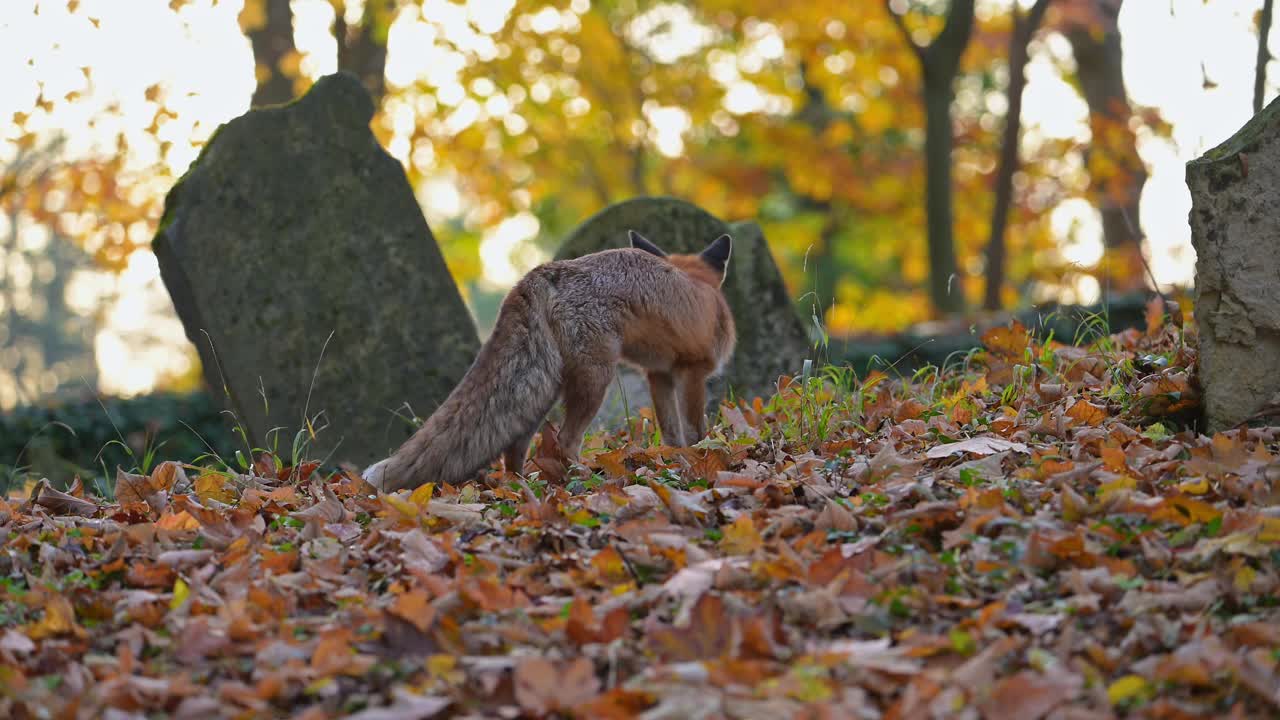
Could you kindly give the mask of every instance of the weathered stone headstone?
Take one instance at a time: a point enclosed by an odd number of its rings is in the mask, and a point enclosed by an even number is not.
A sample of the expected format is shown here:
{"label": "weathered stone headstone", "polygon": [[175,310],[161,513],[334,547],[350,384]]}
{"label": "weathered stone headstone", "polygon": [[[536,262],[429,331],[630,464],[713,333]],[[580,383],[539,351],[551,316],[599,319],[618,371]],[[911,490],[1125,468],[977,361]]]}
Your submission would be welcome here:
{"label": "weathered stone headstone", "polygon": [[1280,391],[1280,211],[1280,101],[1274,101],[1225,142],[1187,165],[1186,178],[1192,194],[1191,224],[1193,245],[1197,253],[1195,314],[1200,334],[1200,374],[1204,393],[1206,421],[1212,432],[1246,421]]}
{"label": "weathered stone headstone", "polygon": [[287,450],[305,414],[327,424],[309,454],[362,464],[387,455],[413,430],[393,412],[428,415],[460,379],[480,346],[475,328],[422,214],[401,165],[379,146],[368,126],[374,111],[372,100],[354,76],[339,74],[321,78],[302,99],[287,105],[250,111],[220,128],[188,172],[170,192],[154,246],[164,280],[190,340],[197,346],[209,384],[216,396],[229,395],[229,404],[257,444],[275,427],[286,428],[279,444]]}
{"label": "weathered stone headstone", "polygon": [[[709,403],[712,410],[730,393],[739,398],[772,395],[779,375],[798,373],[805,358],[811,356],[811,345],[758,225],[751,221],[728,224],[690,203],[667,197],[642,197],[612,205],[587,220],[569,236],[557,252],[556,259],[570,258],[610,248],[629,247],[628,230],[636,230],[669,253],[698,253],[723,232],[733,236],[732,256],[723,288],[734,315],[738,341],[734,355],[723,374],[709,385]],[[644,378],[627,367],[621,370],[621,383],[625,392],[625,409],[631,412],[651,404]],[[624,398],[614,386],[596,422],[609,425],[624,415]]]}

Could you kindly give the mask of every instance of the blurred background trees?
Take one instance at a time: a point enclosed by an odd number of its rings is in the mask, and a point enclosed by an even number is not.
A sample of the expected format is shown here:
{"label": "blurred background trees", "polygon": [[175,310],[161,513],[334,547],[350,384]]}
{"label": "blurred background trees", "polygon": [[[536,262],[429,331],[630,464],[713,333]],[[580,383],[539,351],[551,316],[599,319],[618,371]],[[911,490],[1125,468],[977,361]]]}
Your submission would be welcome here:
{"label": "blurred background trees", "polygon": [[1089,109],[1091,143],[1085,150],[1085,163],[1091,181],[1087,197],[1101,213],[1104,244],[1119,260],[1113,268],[1112,281],[1125,289],[1142,287],[1144,274],[1139,255],[1141,236],[1138,220],[1138,202],[1147,174],[1136,147],[1136,139],[1131,122],[1134,118],[1123,75],[1123,53],[1118,21],[1123,0],[1079,0],[1066,4],[1062,27],[1070,43],[1076,66],[1075,78]]}
{"label": "blurred background trees", "polygon": [[68,293],[68,286],[93,263],[84,251],[66,238],[38,225],[24,227],[19,221],[22,208],[32,201],[29,194],[44,189],[60,146],[56,142],[46,146],[27,148],[15,155],[6,168],[0,186],[0,206],[5,212],[0,224],[0,326],[0,407],[9,407],[47,397],[62,388],[94,386],[97,372],[93,349],[93,338],[96,319],[88,307],[75,308],[75,295]]}
{"label": "blurred background trees", "polygon": [[[55,268],[45,286],[20,285],[6,269],[0,333],[40,334],[13,318],[38,293],[66,296],[65,281],[83,256],[123,292],[157,284],[148,247],[167,190],[219,124],[254,105],[288,102],[320,75],[341,67],[360,76],[380,107],[374,131],[410,174],[452,269],[484,327],[506,287],[549,254],[569,229],[609,203],[646,193],[679,195],[726,219],[759,218],[801,311],[837,335],[892,331],[923,321],[1056,299],[1093,300],[1102,292],[1140,289],[1146,285],[1139,203],[1149,171],[1138,151],[1144,142],[1176,137],[1175,127],[1130,97],[1125,74],[1135,39],[1121,36],[1121,0],[906,0],[786,3],[763,0],[470,0],[148,0],[126,10],[104,0],[12,0],[23,9],[0,14],[0,36],[43,39],[0,49],[0,61],[24,67],[10,87],[11,125],[0,138],[0,202],[8,248],[30,247]],[[67,58],[70,45],[177,65],[179,80],[150,80],[147,72],[108,88],[98,81],[96,63]],[[1231,0],[1210,10],[1201,0],[1172,0],[1161,13],[1217,13],[1253,27],[1270,19],[1261,1]],[[190,386],[196,376],[189,358],[151,372],[151,385]],[[47,298],[48,315],[27,319],[70,329]],[[42,227],[48,245],[19,242],[28,227]],[[1266,93],[1264,43],[1256,48],[1261,99]],[[1083,241],[1102,248],[1082,262],[1070,249]],[[74,316],[92,324],[110,313],[89,306]],[[1236,72],[1253,70],[1254,47]]]}

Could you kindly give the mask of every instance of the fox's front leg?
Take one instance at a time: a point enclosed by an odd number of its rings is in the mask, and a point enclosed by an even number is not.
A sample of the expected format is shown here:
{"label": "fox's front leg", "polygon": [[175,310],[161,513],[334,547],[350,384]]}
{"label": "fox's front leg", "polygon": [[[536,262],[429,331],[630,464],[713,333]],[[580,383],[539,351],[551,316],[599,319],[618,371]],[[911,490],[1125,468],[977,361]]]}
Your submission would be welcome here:
{"label": "fox's front leg", "polygon": [[692,445],[698,442],[706,435],[707,427],[705,408],[706,404],[706,383],[711,371],[700,367],[685,367],[677,370],[676,377],[679,387],[680,404],[684,417],[684,445]]}

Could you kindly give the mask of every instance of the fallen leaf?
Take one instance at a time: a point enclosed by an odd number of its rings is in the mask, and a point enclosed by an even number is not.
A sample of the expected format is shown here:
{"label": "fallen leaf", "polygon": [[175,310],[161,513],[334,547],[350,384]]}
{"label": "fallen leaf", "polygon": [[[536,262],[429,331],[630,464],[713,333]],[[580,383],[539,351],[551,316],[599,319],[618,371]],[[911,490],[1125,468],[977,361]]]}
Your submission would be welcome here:
{"label": "fallen leaf", "polygon": [[1147,329],[1147,335],[1152,336],[1158,333],[1164,324],[1165,316],[1165,304],[1162,296],[1158,294],[1150,299],[1146,304],[1145,311],[1145,317]]}
{"label": "fallen leaf", "polygon": [[87,631],[76,622],[75,612],[69,600],[61,595],[51,594],[46,597],[43,607],[43,614],[40,620],[27,628],[26,635],[32,639],[39,640],[64,635],[72,635],[79,638],[89,637]]}
{"label": "fallen leaf", "polygon": [[[158,467],[150,477],[126,472],[121,468],[117,467],[114,493],[116,501],[122,505],[133,503],[145,503],[153,513],[161,513],[167,505],[167,495],[171,480],[176,476],[176,472],[170,468],[179,464],[167,462]],[[161,473],[160,467],[168,468]]]}
{"label": "fallen leaf", "polygon": [[720,544],[728,555],[748,555],[763,547],[763,540],[760,534],[756,529],[750,515],[742,514],[734,522],[724,528]]}
{"label": "fallen leaf", "polygon": [[1077,676],[1069,674],[1059,674],[1055,676],[1047,676],[1037,672],[1024,670],[1014,675],[1001,679],[992,690],[990,697],[981,705],[983,716],[986,720],[1037,720],[1047,715],[1055,708],[1072,699],[1083,688],[1083,680]]}
{"label": "fallen leaf", "polygon": [[843,662],[853,668],[869,669],[900,676],[911,676],[921,671],[922,665],[919,660],[909,657],[905,649],[900,647],[893,647],[890,640],[886,639],[866,641],[843,640],[831,642],[811,648],[811,652],[840,656]]}
{"label": "fallen leaf", "polygon": [[1025,454],[1031,452],[1025,444],[1011,441],[995,436],[978,436],[956,442],[939,445],[932,448],[926,452],[926,457],[933,459],[943,458],[965,453],[982,456],[1011,451]]}
{"label": "fallen leaf", "polygon": [[99,508],[97,504],[54,489],[50,484],[48,479],[40,479],[32,489],[30,501],[47,509],[57,515],[73,515],[89,517],[95,514]]}
{"label": "fallen leaf", "polygon": [[389,613],[406,621],[423,633],[429,630],[435,617],[435,609],[430,603],[430,597],[426,592],[420,589],[416,589],[399,595],[388,609]]}
{"label": "fallen leaf", "polygon": [[992,353],[1014,360],[1021,359],[1025,351],[1030,347],[1031,339],[1030,334],[1022,324],[1016,321],[1007,327],[996,327],[988,330],[981,335],[981,342]]}
{"label": "fallen leaf", "polygon": [[193,491],[199,500],[206,504],[211,500],[226,504],[234,503],[237,498],[236,488],[228,482],[227,477],[219,473],[205,473],[198,476],[194,482]]}
{"label": "fallen leaf", "polygon": [[1066,411],[1066,415],[1074,420],[1079,424],[1091,426],[1100,426],[1107,418],[1106,408],[1083,400],[1078,400]]}
{"label": "fallen leaf", "polygon": [[1138,675],[1130,674],[1118,679],[1109,685],[1107,689],[1107,696],[1112,705],[1116,705],[1146,698],[1151,694],[1151,688],[1146,679]]}
{"label": "fallen leaf", "polygon": [[188,585],[182,578],[178,578],[174,583],[172,593],[172,598],[170,602],[170,610],[177,610],[185,604],[190,595],[190,589]]}
{"label": "fallen leaf", "polygon": [[439,715],[452,705],[453,701],[447,697],[418,695],[404,688],[395,688],[393,692],[394,698],[392,704],[382,707],[372,707],[347,716],[349,720],[429,720]]}
{"label": "fallen leaf", "polygon": [[558,711],[569,711],[594,699],[599,692],[600,684],[590,660],[581,657],[558,666],[545,658],[535,657],[522,659],[516,666],[514,677],[515,697],[522,708],[538,715],[543,715]]}

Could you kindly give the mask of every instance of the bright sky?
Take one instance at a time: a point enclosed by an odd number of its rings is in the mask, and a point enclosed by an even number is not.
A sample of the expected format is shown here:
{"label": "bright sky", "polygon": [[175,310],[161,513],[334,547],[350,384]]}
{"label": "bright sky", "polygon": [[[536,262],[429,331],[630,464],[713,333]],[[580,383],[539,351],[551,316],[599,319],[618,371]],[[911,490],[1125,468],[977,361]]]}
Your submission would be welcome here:
{"label": "bright sky", "polygon": [[[158,83],[167,89],[167,103],[179,115],[164,126],[161,137],[175,144],[163,159],[177,175],[193,160],[200,144],[219,124],[245,111],[253,88],[252,63],[247,41],[237,26],[240,0],[195,0],[174,14],[166,0],[81,0],[78,13],[67,13],[67,0],[0,0],[0,119],[31,108],[41,80],[49,97],[82,92],[87,100],[61,106],[53,115],[37,114],[30,126],[52,133],[65,132],[70,153],[88,152],[117,126],[146,125],[156,108],[143,97],[146,88]],[[1145,138],[1139,149],[1151,172],[1142,200],[1141,221],[1150,241],[1153,270],[1161,283],[1190,283],[1194,264],[1187,221],[1191,201],[1183,180],[1185,162],[1227,137],[1250,117],[1255,43],[1253,16],[1262,0],[1129,0],[1121,16],[1127,84],[1133,101],[1158,108],[1174,128],[1173,142]],[[150,252],[137,252],[121,276],[85,275],[72,284],[72,302],[90,309],[100,296],[115,295],[105,309],[106,324],[95,340],[104,391],[129,394],[148,390],[164,373],[182,372],[190,358],[180,350],[182,336]],[[461,60],[434,42],[441,34],[483,52],[492,44],[478,28],[500,27],[512,0],[472,0],[466,4],[427,0],[422,11],[405,12],[391,31],[388,82],[407,85],[426,66],[444,101],[456,97],[447,122],[464,124],[480,110],[456,82]],[[1030,131],[1061,137],[1085,133],[1086,106],[1061,79],[1051,59],[1071,55],[1064,39],[1045,42],[1029,68],[1025,121]],[[496,286],[510,285],[530,262],[524,240],[537,234],[537,220],[524,214],[501,223],[481,244],[486,279]],[[296,41],[304,54],[303,71],[312,77],[335,70],[335,43],[328,30],[332,17],[327,0],[294,0]],[[1071,235],[1068,257],[1086,264],[1101,256],[1100,229],[1089,208],[1080,204],[1055,210],[1054,225],[1063,237]],[[679,108],[654,108],[649,116],[660,152],[680,154],[689,117]],[[449,178],[440,176],[423,195],[429,220],[467,211]],[[407,136],[415,117],[411,107],[389,106],[387,116],[396,136],[389,150],[403,161],[430,166],[431,157],[408,157]],[[699,43],[701,30],[674,16],[670,27],[686,29],[667,37],[661,46],[676,55]],[[587,0],[575,0],[564,10],[535,14],[532,26],[575,23]],[[768,101],[749,85],[730,86],[730,111],[745,111]],[[751,48],[761,62],[782,50],[781,39],[762,35]],[[147,168],[159,155],[140,140],[134,167]],[[483,109],[496,116],[503,116],[502,96],[496,93]],[[101,109],[118,102],[124,118],[107,120]],[[41,228],[25,228],[30,244],[40,242]],[[0,123],[0,138],[16,136],[16,127]],[[1098,288],[1080,287],[1084,300]],[[102,133],[86,131],[95,118]],[[414,47],[414,58],[399,48]]]}

